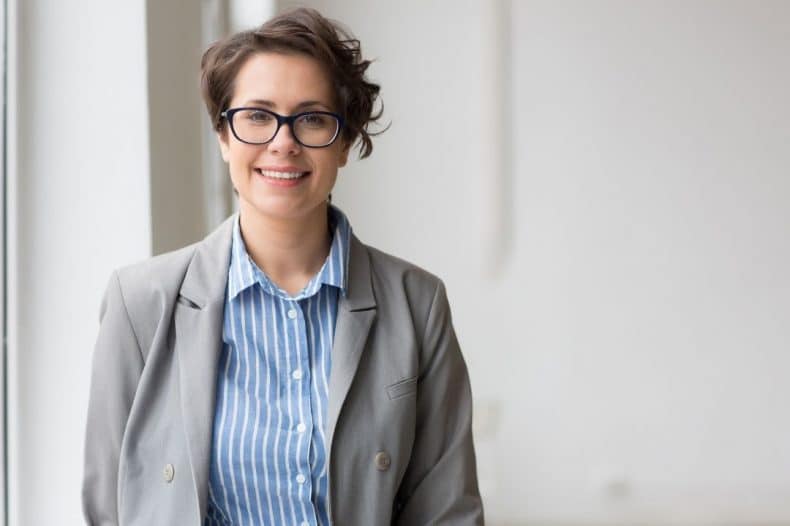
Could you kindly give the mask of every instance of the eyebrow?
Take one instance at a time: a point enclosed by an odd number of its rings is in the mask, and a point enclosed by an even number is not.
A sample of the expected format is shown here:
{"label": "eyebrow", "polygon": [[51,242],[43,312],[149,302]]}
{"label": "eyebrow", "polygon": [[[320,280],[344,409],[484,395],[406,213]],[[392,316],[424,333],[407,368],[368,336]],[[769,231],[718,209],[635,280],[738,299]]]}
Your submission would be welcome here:
{"label": "eyebrow", "polygon": [[[330,107],[323,103],[319,101],[315,100],[307,100],[309,101],[304,101],[296,105],[293,110],[297,111],[309,107],[320,106],[326,109],[330,109]],[[245,107],[250,105],[255,106],[257,105],[272,109],[276,107],[275,103],[271,101],[263,99],[253,99],[245,102]]]}

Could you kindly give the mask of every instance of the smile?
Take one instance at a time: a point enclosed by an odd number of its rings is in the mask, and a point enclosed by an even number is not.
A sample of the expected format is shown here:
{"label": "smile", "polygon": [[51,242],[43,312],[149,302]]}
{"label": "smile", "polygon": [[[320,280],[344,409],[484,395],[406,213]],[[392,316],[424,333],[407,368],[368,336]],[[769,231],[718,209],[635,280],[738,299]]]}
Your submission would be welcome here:
{"label": "smile", "polygon": [[284,179],[288,180],[297,179],[307,175],[311,172],[286,172],[267,170],[259,169],[255,169],[258,173],[266,177],[277,179]]}

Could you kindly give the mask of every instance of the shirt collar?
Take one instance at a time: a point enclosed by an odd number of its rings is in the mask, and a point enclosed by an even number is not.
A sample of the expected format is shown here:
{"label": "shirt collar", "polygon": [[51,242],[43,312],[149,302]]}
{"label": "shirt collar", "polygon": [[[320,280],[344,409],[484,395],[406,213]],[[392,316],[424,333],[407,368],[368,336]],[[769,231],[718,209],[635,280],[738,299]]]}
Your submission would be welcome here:
{"label": "shirt collar", "polygon": [[246,289],[258,283],[265,292],[287,299],[302,299],[316,294],[324,284],[339,288],[344,296],[346,292],[348,276],[348,263],[352,230],[348,220],[341,210],[330,204],[328,210],[329,227],[333,233],[330,251],[323,265],[319,271],[308,283],[303,290],[293,297],[275,285],[265,273],[250,258],[240,231],[239,214],[235,218],[233,227],[231,256],[228,279],[228,290],[229,300],[233,300],[236,296]]}

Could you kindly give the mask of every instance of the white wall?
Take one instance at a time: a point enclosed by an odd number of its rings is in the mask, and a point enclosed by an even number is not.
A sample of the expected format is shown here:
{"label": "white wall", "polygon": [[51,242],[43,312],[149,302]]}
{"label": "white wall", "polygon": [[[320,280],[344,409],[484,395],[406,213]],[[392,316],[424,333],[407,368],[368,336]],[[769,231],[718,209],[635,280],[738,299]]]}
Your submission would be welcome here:
{"label": "white wall", "polygon": [[[346,169],[334,198],[348,213],[361,238],[426,266],[446,279],[459,335],[470,365],[477,407],[481,482],[491,523],[714,524],[790,521],[790,420],[786,415],[789,326],[790,203],[790,69],[790,4],[783,2],[513,2],[511,63],[512,86],[504,90],[489,66],[502,41],[491,20],[493,2],[453,2],[326,0],[305,2],[350,25],[376,63],[370,70],[380,84],[392,129],[378,140],[373,157]],[[498,168],[512,163],[513,239],[509,258],[494,279],[481,266],[497,264],[484,231]],[[515,133],[511,151],[490,126],[491,96],[512,93],[511,114],[501,124]]]}
{"label": "white wall", "polygon": [[[529,517],[554,517],[709,524],[790,521],[789,421],[782,402],[790,393],[784,373],[790,365],[789,295],[790,157],[790,70],[786,67],[790,46],[790,4],[779,2],[710,2],[516,3],[515,58],[517,109],[519,244],[517,289],[529,298],[515,319],[525,328],[522,388],[509,393],[521,395],[523,423],[507,427],[524,432],[522,462]],[[616,485],[622,480],[624,497],[607,497],[599,482]]]}
{"label": "white wall", "polygon": [[80,495],[85,416],[92,346],[96,336],[100,297],[113,267],[149,256],[151,244],[145,29],[145,11],[141,2],[112,3],[86,0],[77,10],[72,3],[50,0],[27,0],[12,4],[10,55],[9,202],[9,409],[10,525],[81,524]]}

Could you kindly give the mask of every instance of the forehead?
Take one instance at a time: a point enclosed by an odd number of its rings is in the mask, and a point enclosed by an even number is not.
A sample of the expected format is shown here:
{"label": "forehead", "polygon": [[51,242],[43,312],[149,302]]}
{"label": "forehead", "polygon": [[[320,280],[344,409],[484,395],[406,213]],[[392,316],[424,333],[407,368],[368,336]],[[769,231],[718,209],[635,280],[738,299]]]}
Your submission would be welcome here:
{"label": "forehead", "polygon": [[257,100],[271,101],[277,109],[288,111],[288,107],[293,107],[305,101],[317,101],[331,109],[333,100],[333,91],[329,76],[318,61],[306,55],[271,52],[260,52],[252,55],[243,63],[234,80],[234,92],[231,105],[235,106]]}

